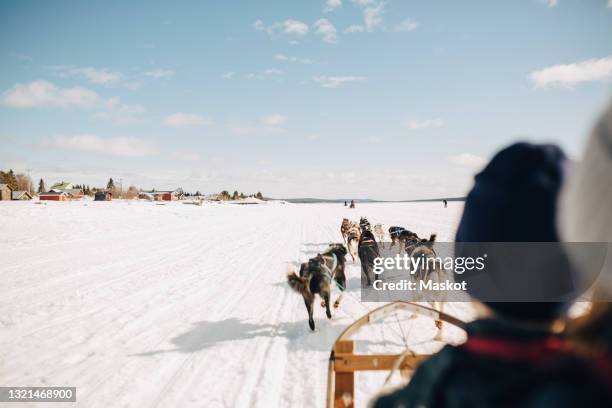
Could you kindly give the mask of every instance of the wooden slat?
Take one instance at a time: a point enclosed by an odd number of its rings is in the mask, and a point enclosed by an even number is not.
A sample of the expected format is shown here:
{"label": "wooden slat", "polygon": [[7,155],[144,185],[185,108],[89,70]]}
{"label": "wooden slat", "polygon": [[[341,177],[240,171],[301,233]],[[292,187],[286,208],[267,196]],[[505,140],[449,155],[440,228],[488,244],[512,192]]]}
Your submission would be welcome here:
{"label": "wooden slat", "polygon": [[[335,380],[334,407],[339,408],[352,408],[354,405],[354,372],[339,372],[336,368]],[[333,354],[352,355],[354,348],[354,341],[350,340],[346,341],[338,341],[335,346]],[[335,360],[334,361],[334,366],[336,367]]]}
{"label": "wooden slat", "polygon": [[[335,371],[345,373],[359,371],[388,371],[392,369],[401,355],[390,355],[386,354],[376,355],[357,355],[353,354],[335,353],[334,367]],[[414,369],[423,361],[430,357],[429,355],[418,355],[416,356],[406,356],[399,368],[403,370],[406,369]]]}

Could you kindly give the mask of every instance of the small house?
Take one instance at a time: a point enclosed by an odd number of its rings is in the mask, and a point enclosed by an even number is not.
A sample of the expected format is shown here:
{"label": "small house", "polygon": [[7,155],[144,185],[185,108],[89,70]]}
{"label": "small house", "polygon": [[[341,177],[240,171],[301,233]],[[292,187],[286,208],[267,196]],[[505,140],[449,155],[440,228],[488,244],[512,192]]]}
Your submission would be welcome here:
{"label": "small house", "polygon": [[70,200],[72,196],[68,193],[63,191],[55,191],[51,190],[53,191],[44,192],[39,194],[39,200],[58,201],[63,201]]}
{"label": "small house", "polygon": [[27,191],[13,191],[12,194],[12,200],[30,200],[32,199],[32,195]]}
{"label": "small house", "polygon": [[74,185],[70,183],[62,181],[62,182],[54,184],[50,189],[50,192],[62,193],[60,192],[66,193],[66,198],[73,199],[82,199],[84,195],[82,189],[74,188]]}
{"label": "small house", "polygon": [[12,198],[12,188],[7,184],[0,184],[0,200],[11,200]]}
{"label": "small house", "polygon": [[109,191],[97,191],[94,196],[94,201],[111,201],[112,199],[112,193]]}
{"label": "small house", "polygon": [[144,191],[139,194],[139,198],[143,198],[154,201],[172,201],[182,199],[184,196],[183,190],[180,188],[174,190],[158,191]]}

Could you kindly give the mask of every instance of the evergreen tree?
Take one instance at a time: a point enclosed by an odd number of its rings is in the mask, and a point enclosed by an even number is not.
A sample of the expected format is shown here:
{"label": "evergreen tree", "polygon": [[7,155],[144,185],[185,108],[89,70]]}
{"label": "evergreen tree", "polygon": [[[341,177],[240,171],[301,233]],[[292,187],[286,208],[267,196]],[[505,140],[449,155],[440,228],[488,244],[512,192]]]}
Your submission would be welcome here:
{"label": "evergreen tree", "polygon": [[114,182],[112,178],[110,178],[107,184],[107,190],[114,192],[115,190],[115,186]]}
{"label": "evergreen tree", "polygon": [[44,193],[46,191],[46,187],[44,182],[42,178],[41,178],[39,182],[38,191],[39,195],[40,193]]}
{"label": "evergreen tree", "polygon": [[257,192],[255,196],[258,199],[263,199],[263,196],[261,192]]}
{"label": "evergreen tree", "polygon": [[233,200],[237,200],[239,198],[239,194],[238,191],[234,191],[232,197]]}
{"label": "evergreen tree", "polygon": [[5,178],[4,182],[10,186],[12,190],[18,190],[18,185],[16,176],[12,169],[10,169],[8,173],[5,173]]}

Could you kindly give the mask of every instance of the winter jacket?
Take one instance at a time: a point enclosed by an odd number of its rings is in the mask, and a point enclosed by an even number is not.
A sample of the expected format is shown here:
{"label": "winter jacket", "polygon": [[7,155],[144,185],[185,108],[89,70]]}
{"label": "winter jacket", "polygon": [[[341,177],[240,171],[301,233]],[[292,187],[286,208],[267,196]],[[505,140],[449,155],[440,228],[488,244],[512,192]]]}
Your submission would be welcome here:
{"label": "winter jacket", "polygon": [[545,330],[530,328],[519,328],[510,323],[494,319],[476,320],[467,325],[468,340],[461,346],[447,346],[419,366],[409,384],[404,388],[376,400],[374,404],[376,408],[388,407],[419,408],[449,407],[453,408],[476,407],[587,407],[612,406],[611,384],[606,384],[606,379],[601,370],[597,370],[592,361],[580,358],[567,350],[565,343]]}

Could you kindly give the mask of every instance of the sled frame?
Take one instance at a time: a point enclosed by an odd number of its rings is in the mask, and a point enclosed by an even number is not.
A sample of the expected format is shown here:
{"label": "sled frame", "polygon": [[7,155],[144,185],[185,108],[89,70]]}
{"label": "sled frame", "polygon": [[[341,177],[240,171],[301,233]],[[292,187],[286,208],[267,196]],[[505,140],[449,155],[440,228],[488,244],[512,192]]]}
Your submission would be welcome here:
{"label": "sled frame", "polygon": [[386,317],[399,310],[403,310],[430,317],[436,321],[444,322],[465,330],[466,323],[453,316],[414,302],[396,301],[384,305],[369,312],[348,326],[339,336],[332,347],[329,359],[327,385],[327,395],[326,408],[353,408],[355,401],[355,372],[364,371],[393,371],[398,369],[412,373],[420,363],[427,359],[431,355],[420,354],[418,355],[410,352],[401,354],[371,354],[367,355],[354,353],[354,341],[351,337],[364,326]]}

